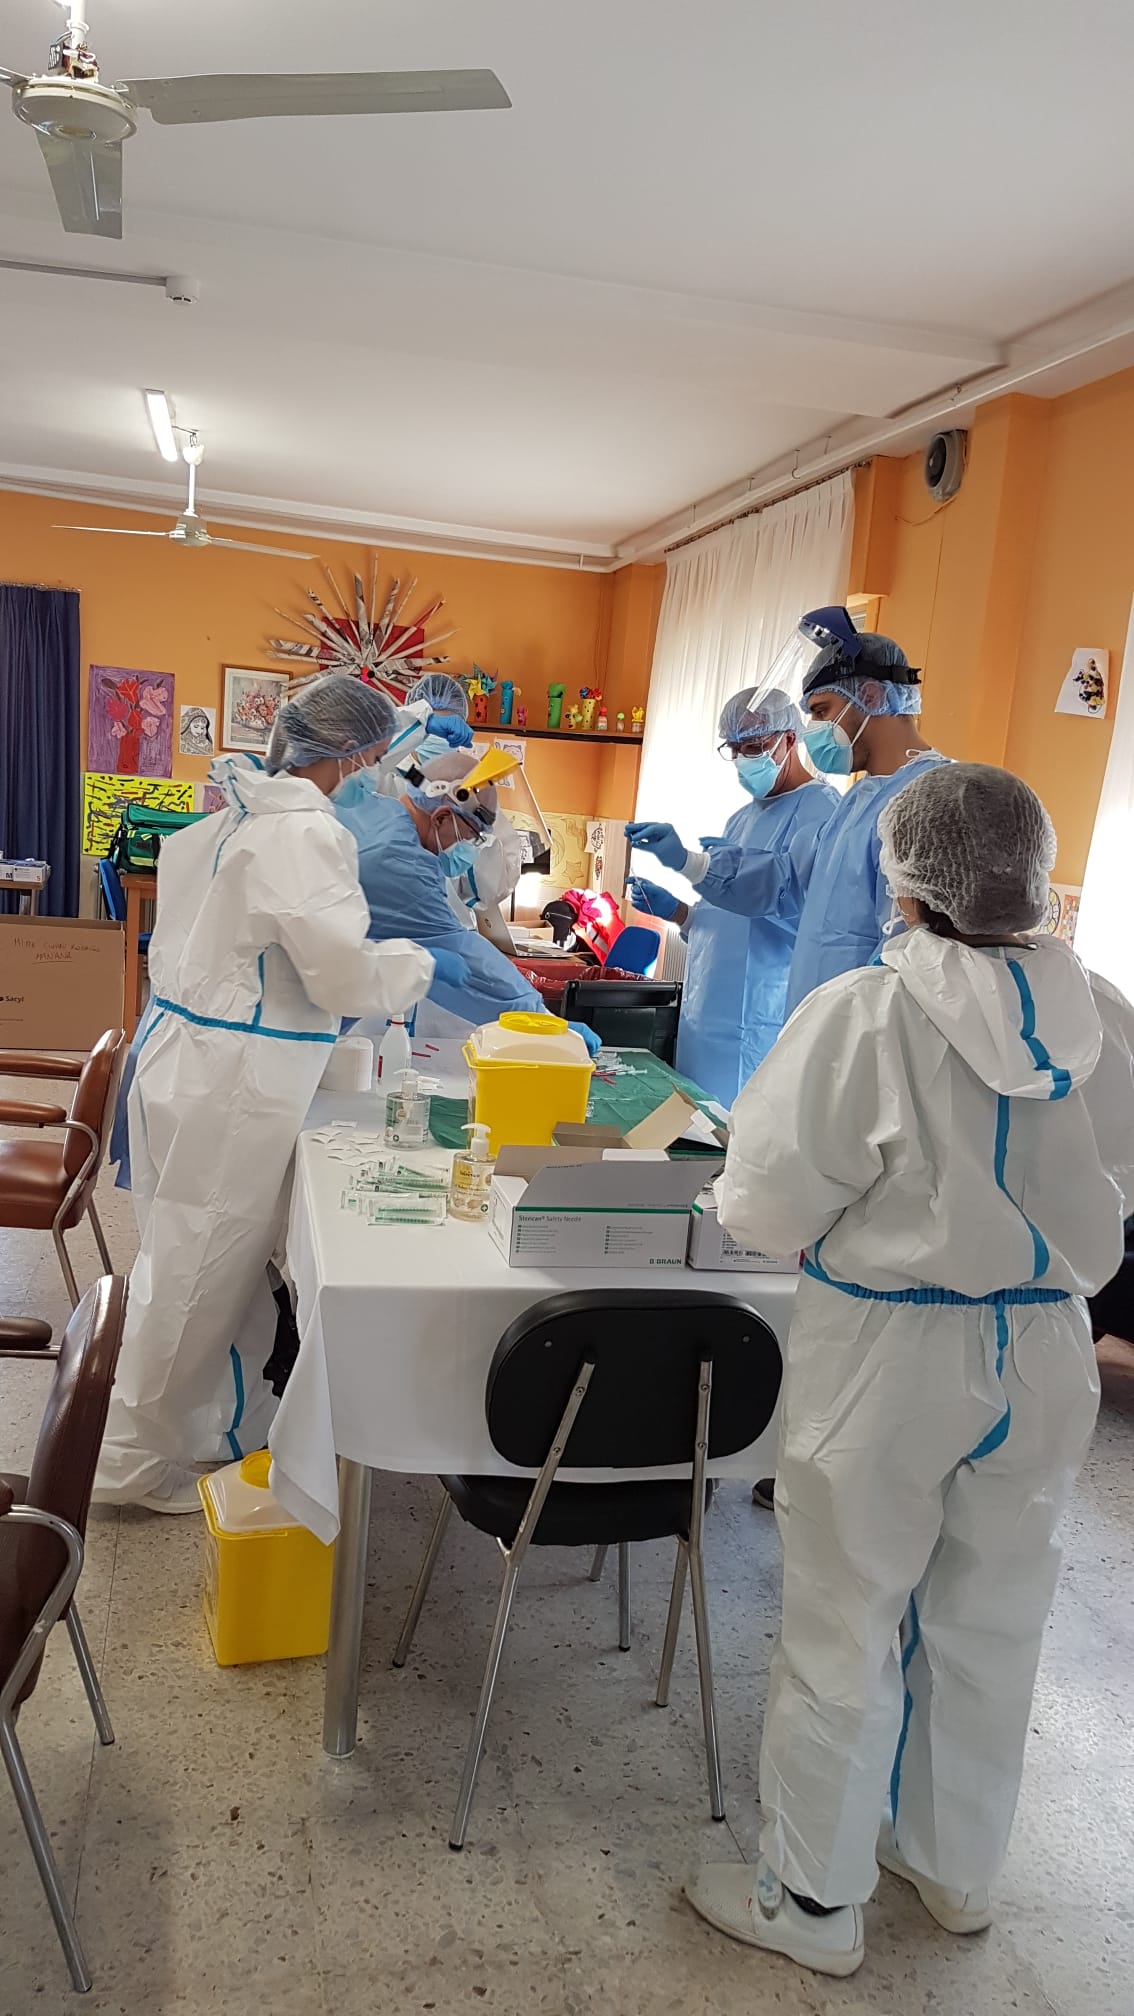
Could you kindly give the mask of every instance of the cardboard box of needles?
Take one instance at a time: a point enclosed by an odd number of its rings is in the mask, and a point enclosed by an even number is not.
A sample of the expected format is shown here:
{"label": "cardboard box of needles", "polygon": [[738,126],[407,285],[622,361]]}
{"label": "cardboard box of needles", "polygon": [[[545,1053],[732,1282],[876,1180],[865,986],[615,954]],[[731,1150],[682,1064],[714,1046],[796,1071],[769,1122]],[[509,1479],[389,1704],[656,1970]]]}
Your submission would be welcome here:
{"label": "cardboard box of needles", "polygon": [[689,1267],[697,1270],[792,1274],[799,1271],[798,1256],[785,1259],[772,1256],[736,1241],[720,1223],[714,1189],[711,1183],[697,1197],[691,1208],[687,1259]]}
{"label": "cardboard box of needles", "polygon": [[671,1161],[662,1150],[591,1147],[503,1148],[496,1162],[489,1203],[489,1230],[510,1266],[681,1269],[685,1265],[690,1207],[704,1180],[704,1164],[690,1160]]}

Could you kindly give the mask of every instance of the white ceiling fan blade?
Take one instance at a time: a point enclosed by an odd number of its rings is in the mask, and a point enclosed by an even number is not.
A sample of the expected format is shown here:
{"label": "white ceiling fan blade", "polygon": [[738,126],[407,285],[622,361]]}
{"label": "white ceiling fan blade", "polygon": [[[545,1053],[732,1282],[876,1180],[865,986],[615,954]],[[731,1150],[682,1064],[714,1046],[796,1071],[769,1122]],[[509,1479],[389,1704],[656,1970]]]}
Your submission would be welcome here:
{"label": "white ceiling fan blade", "polygon": [[221,75],[127,81],[115,87],[135,105],[147,109],[159,124],[198,123],[265,117],[341,116],[351,114],[508,109],[512,102],[492,70],[466,70],[287,75]]}
{"label": "white ceiling fan blade", "polygon": [[208,544],[246,552],[305,561],[315,560],[315,555],[291,549],[283,549],[220,537],[209,534]]}
{"label": "white ceiling fan blade", "polygon": [[19,73],[14,73],[0,66],[0,83],[8,84],[14,89],[18,89],[23,86],[29,81],[27,77]]}
{"label": "white ceiling fan blade", "polygon": [[65,140],[37,130],[36,136],[50,177],[61,221],[66,232],[120,239],[122,235],[121,207],[122,197],[122,143],[100,143],[84,140]]}
{"label": "white ceiling fan blade", "polygon": [[124,536],[169,539],[172,535],[167,531],[153,531],[130,528],[66,524],[56,524],[52,529],[84,533],[91,533],[110,536]]}

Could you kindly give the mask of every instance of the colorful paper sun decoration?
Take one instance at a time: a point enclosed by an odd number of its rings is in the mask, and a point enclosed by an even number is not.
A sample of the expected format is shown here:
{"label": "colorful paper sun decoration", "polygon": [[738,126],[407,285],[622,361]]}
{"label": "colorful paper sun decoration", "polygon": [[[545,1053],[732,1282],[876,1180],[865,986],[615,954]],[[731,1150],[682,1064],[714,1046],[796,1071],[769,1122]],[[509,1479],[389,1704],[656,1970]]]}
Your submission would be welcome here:
{"label": "colorful paper sun decoration", "polygon": [[379,612],[379,572],[377,555],[372,555],[368,596],[358,573],[353,576],[353,608],[327,565],[322,570],[333,591],[339,614],[330,609],[312,589],[305,590],[312,607],[296,619],[277,609],[284,621],[310,633],[309,641],[269,638],[270,654],[294,666],[293,686],[328,672],[345,672],[387,692],[400,703],[423,673],[447,662],[447,654],[439,654],[434,647],[454,633],[451,629],[427,641],[426,626],[444,606],[440,597],[413,616],[408,614],[417,579],[403,586],[399,578],[394,578]]}

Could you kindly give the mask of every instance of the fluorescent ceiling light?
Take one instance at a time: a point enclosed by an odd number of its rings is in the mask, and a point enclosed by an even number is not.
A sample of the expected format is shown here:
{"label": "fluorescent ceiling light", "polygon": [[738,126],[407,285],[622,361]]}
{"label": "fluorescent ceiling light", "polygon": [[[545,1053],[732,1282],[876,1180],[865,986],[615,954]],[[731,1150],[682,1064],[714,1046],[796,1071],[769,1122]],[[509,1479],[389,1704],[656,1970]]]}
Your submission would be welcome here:
{"label": "fluorescent ceiling light", "polygon": [[156,445],[162,457],[168,462],[180,461],[180,455],[174,434],[172,415],[168,398],[164,391],[148,389],[143,393]]}

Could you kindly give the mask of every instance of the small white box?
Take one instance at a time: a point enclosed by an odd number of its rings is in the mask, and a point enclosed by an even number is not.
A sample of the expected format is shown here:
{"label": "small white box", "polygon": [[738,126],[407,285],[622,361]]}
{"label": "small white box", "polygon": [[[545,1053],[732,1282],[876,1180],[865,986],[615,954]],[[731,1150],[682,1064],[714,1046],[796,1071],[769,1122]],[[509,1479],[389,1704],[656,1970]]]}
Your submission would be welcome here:
{"label": "small white box", "polygon": [[761,1273],[794,1274],[799,1271],[798,1259],[775,1258],[757,1249],[744,1246],[737,1242],[720,1223],[715,1192],[710,1185],[693,1203],[690,1216],[687,1260],[690,1268],[713,1271],[734,1270]]}
{"label": "small white box", "polygon": [[688,1163],[624,1156],[605,1161],[592,1150],[583,1160],[578,1150],[504,1150],[498,1161],[489,1200],[489,1230],[510,1266],[678,1270],[685,1266],[690,1206],[704,1173]]}

